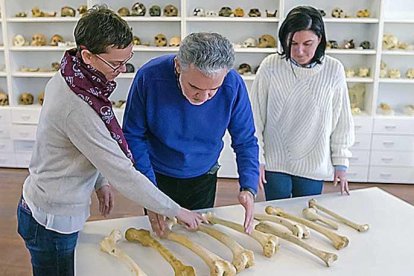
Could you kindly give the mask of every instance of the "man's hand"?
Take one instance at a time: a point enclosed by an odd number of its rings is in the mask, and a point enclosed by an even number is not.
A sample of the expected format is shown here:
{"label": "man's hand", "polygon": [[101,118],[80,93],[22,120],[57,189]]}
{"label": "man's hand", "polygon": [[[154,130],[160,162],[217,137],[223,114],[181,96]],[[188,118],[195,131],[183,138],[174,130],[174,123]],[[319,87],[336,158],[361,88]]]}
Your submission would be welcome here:
{"label": "man's hand", "polygon": [[153,231],[155,232],[157,236],[161,237],[165,235],[165,231],[167,227],[166,222],[166,218],[163,216],[148,210],[147,211],[148,217]]}
{"label": "man's hand", "polygon": [[245,232],[249,234],[252,232],[253,228],[253,223],[254,203],[254,197],[252,193],[248,191],[241,191],[238,196],[238,199],[240,203],[245,209],[245,215],[244,226]]}
{"label": "man's hand", "polygon": [[338,183],[339,181],[340,185],[341,193],[343,195],[345,191],[347,195],[350,195],[349,190],[348,183],[345,170],[335,170],[334,176],[334,180],[333,183],[335,187]]}
{"label": "man's hand", "polygon": [[105,217],[110,214],[113,208],[114,204],[114,197],[112,187],[111,185],[105,185],[95,191],[99,202],[99,212]]}
{"label": "man's hand", "polygon": [[265,176],[265,166],[264,164],[260,164],[259,171],[259,181],[258,186],[260,190],[264,190],[264,184],[268,183],[267,182]]}

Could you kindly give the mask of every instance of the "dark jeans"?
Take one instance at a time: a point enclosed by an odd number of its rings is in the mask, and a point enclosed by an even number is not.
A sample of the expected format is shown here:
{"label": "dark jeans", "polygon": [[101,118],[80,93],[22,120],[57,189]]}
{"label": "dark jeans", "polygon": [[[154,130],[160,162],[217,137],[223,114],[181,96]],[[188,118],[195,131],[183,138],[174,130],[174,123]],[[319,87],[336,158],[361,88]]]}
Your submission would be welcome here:
{"label": "dark jeans", "polygon": [[264,185],[266,201],[267,200],[283,199],[285,198],[307,196],[313,195],[317,195],[322,193],[323,184],[323,180],[315,180],[283,173],[275,172],[265,171],[265,177],[268,182]]}
{"label": "dark jeans", "polygon": [[181,206],[190,210],[194,210],[208,208],[212,208],[214,205],[216,192],[217,176],[217,172],[211,174],[208,173],[198,177],[184,179],[169,177],[155,172],[158,188]]}
{"label": "dark jeans", "polygon": [[18,228],[18,232],[25,242],[25,244],[30,253],[33,272],[33,275],[38,276],[70,276],[74,275],[74,252],[78,236],[78,232],[71,234],[61,234],[54,231],[48,230],[37,222],[32,216],[31,211],[23,199],[21,199],[17,208]]}

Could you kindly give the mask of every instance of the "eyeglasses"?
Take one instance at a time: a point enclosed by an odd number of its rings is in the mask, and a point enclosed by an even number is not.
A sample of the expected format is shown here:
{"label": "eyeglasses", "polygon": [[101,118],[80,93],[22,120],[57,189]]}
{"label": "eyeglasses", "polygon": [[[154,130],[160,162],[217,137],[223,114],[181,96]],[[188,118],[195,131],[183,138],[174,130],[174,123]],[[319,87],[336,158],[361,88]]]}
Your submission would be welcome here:
{"label": "eyeglasses", "polygon": [[98,54],[95,54],[96,56],[97,57],[107,65],[115,72],[116,71],[123,66],[133,57],[134,53],[132,51],[131,54],[128,58],[121,62],[116,66],[113,65]]}

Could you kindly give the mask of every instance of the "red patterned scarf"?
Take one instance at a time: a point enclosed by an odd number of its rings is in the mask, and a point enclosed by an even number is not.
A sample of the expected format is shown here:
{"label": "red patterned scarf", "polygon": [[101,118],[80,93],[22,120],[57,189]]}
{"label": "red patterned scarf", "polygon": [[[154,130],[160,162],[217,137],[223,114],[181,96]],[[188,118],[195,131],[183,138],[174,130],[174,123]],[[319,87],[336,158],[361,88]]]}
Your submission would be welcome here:
{"label": "red patterned scarf", "polygon": [[83,63],[79,53],[75,48],[70,50],[66,51],[61,62],[61,73],[70,89],[75,93],[83,100],[88,103],[91,107],[99,116],[105,124],[110,133],[112,138],[116,140],[122,150],[129,159],[134,162],[133,157],[127,143],[122,130],[114,114],[112,107],[111,102],[108,98],[112,94],[116,87],[116,81],[107,81],[104,75],[89,65]]}

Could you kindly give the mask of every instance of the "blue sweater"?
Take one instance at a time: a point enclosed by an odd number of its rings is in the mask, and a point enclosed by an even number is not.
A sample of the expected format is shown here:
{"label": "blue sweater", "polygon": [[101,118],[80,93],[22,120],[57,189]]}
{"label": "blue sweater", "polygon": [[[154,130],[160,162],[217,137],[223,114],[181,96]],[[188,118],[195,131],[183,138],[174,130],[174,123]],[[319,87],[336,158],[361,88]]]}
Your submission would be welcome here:
{"label": "blue sweater", "polygon": [[140,68],[135,77],[130,90],[124,115],[123,126],[124,133],[135,160],[135,167],[156,184],[154,172],[176,178],[191,178],[206,174],[217,161],[223,146],[223,137],[227,128],[232,138],[231,145],[236,155],[240,186],[244,188],[250,188],[257,192],[259,169],[257,140],[254,135],[255,131],[253,117],[250,103],[245,85],[240,76],[233,70],[229,71],[217,93],[213,98],[199,106],[193,105],[184,97],[177,84],[174,66],[174,55],[167,55],[153,59]]}

